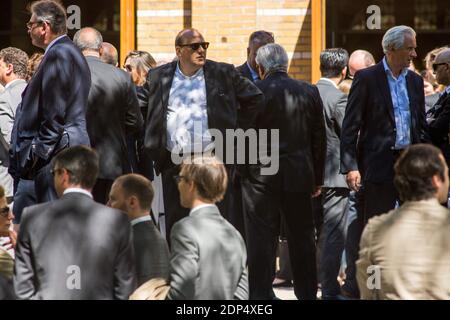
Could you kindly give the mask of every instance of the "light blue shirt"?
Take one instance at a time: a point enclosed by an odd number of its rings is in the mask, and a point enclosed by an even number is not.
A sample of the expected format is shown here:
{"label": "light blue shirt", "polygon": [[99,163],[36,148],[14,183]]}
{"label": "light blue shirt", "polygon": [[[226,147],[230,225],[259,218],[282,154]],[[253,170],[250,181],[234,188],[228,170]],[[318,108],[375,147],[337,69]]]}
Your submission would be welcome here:
{"label": "light blue shirt", "polygon": [[249,69],[252,77],[254,81],[261,79],[259,78],[259,74],[254,70],[253,69],[248,62],[246,62]]}
{"label": "light blue shirt", "polygon": [[407,87],[406,77],[408,69],[404,67],[397,79],[394,77],[392,72],[388,65],[385,56],[383,59],[383,64],[386,72],[389,85],[394,112],[396,131],[396,136],[395,149],[403,149],[407,147],[411,144],[411,119],[409,99]]}
{"label": "light blue shirt", "polygon": [[169,151],[176,153],[200,153],[208,149],[212,148],[212,139],[208,129],[207,101],[205,80],[203,68],[198,70],[193,76],[189,77],[183,74],[178,64],[177,66],[169,95],[167,118],[167,137],[166,146]]}

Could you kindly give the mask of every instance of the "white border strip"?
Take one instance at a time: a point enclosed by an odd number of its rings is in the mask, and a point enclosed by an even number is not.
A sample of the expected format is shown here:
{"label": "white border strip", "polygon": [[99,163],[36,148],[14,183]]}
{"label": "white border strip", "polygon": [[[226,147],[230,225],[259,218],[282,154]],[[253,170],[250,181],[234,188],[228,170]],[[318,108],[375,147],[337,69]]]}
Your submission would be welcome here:
{"label": "white border strip", "polygon": [[257,15],[260,16],[305,16],[310,14],[310,9],[302,8],[304,9],[257,9]]}
{"label": "white border strip", "polygon": [[179,17],[192,15],[190,10],[184,10],[180,9],[182,10],[138,10],[137,13],[137,17]]}

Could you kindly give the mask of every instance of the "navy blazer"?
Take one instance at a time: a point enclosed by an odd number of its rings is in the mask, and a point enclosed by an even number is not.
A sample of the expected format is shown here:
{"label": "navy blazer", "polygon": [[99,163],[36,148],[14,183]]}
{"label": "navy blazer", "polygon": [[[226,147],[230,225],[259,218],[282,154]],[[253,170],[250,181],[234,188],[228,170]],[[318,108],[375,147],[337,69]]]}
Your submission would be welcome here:
{"label": "navy blazer", "polygon": [[[392,181],[394,176],[394,148],[396,140],[396,130],[393,106],[387,77],[382,60],[377,65],[358,71],[355,75],[352,87],[350,91],[341,134],[341,173],[345,174],[354,170],[359,170],[363,181],[378,183]],[[423,79],[412,71],[408,71],[406,78],[409,99],[411,119],[411,144],[429,141],[425,117]]]}
{"label": "navy blazer", "polygon": [[91,80],[90,73],[86,60],[80,51],[66,35],[55,42],[45,55],[39,67],[22,95],[22,103],[18,110],[13,130],[10,171],[15,177],[32,178],[37,171],[51,161],[54,155],[59,151],[69,146],[90,144],[86,126],[86,111]]}

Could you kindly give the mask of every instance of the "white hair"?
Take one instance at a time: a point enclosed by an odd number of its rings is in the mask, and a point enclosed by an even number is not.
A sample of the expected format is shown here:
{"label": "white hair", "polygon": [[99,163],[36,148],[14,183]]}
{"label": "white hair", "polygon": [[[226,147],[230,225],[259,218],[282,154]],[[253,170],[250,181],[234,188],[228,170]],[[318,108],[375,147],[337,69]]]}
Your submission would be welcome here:
{"label": "white hair", "polygon": [[263,46],[258,49],[256,59],[257,64],[262,66],[267,74],[268,73],[277,70],[283,71],[287,72],[288,62],[288,56],[284,48],[278,44],[272,43]]}
{"label": "white hair", "polygon": [[396,26],[389,29],[384,35],[382,40],[382,44],[383,50],[385,54],[390,51],[398,50],[404,46],[405,36],[407,34],[412,35],[410,36],[416,37],[416,33],[411,27],[403,25],[399,25],[401,26]]}

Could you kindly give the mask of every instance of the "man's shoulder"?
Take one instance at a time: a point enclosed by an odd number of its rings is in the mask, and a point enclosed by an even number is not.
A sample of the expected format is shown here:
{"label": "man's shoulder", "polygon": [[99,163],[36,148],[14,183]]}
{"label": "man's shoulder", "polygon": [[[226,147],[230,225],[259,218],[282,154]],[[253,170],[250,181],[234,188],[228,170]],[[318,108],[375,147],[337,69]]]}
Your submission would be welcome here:
{"label": "man's shoulder", "polygon": [[211,60],[207,60],[204,67],[212,70],[228,72],[235,72],[237,71],[234,65],[224,62],[219,62]]}

